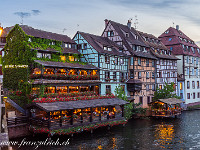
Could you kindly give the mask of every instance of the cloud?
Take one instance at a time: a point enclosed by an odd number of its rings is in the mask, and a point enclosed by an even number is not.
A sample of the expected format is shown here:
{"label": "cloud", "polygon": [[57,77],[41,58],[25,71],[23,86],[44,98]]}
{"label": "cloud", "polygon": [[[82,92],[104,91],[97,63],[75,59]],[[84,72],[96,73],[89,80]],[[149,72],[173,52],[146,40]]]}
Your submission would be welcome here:
{"label": "cloud", "polygon": [[31,10],[33,15],[38,15],[42,12],[40,10]]}
{"label": "cloud", "polygon": [[31,15],[31,13],[25,12],[15,12],[14,14],[22,18],[26,17],[30,17]]}

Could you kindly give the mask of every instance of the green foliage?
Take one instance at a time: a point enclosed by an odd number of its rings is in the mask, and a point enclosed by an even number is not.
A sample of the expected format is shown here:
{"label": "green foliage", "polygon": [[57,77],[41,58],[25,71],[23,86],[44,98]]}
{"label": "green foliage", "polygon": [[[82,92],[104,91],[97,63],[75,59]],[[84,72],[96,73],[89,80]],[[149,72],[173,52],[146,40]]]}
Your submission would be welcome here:
{"label": "green foliage", "polygon": [[125,113],[124,115],[127,120],[132,118],[135,115],[139,115],[137,114],[144,115],[145,115],[147,110],[147,108],[143,108],[139,105],[142,105],[139,103],[137,104],[133,102],[129,101],[128,101],[127,96],[126,96],[124,91],[121,85],[120,84],[117,88],[116,86],[115,92],[115,96],[116,96],[121,99],[127,101],[130,103],[128,104],[126,104],[124,108],[125,108]]}
{"label": "green foliage", "polygon": [[[60,41],[58,41],[50,39],[44,39],[31,36],[28,36],[28,45],[31,47],[29,48],[36,49],[47,50],[45,49],[50,48],[56,50],[60,52],[62,52],[63,48],[60,46],[62,46],[62,42]],[[54,43],[53,45],[51,44]]]}
{"label": "green foliage", "polygon": [[174,91],[174,83],[168,84],[166,82],[163,89],[156,88],[158,89],[155,91],[153,101],[155,101],[159,99],[175,98],[176,98],[180,99],[181,98],[177,96]]}

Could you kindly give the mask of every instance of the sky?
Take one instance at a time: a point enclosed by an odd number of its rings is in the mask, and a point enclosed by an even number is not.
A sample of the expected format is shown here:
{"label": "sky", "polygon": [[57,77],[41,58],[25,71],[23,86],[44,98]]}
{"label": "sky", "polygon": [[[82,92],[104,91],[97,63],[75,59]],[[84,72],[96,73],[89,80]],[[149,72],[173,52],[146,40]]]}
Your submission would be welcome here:
{"label": "sky", "polygon": [[[1,26],[5,27],[12,26],[16,24],[22,24],[22,17],[23,19],[23,24],[28,25],[34,28],[43,30],[67,35],[72,38],[78,30],[80,31],[98,35],[101,35],[104,29],[105,25],[104,20],[106,19],[121,23],[122,24],[127,24],[128,19],[132,19],[132,26],[134,26],[134,22],[137,22],[137,29],[143,32],[149,33],[154,35],[158,37],[160,35],[171,26],[179,25],[180,29],[188,36],[195,41],[200,43],[200,18],[199,14],[200,6],[200,0],[0,0],[1,7],[1,11],[0,20]],[[136,20],[137,15],[137,21]]]}

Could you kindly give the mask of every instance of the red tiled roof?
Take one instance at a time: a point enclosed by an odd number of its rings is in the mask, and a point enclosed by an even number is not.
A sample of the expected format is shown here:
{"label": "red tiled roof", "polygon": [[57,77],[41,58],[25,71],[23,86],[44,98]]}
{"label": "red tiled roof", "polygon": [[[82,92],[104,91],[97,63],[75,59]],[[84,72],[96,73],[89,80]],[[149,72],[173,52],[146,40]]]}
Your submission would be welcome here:
{"label": "red tiled roof", "polygon": [[[192,40],[187,36],[180,30],[178,30],[174,28],[171,27],[167,29],[164,33],[159,36],[159,40],[160,38],[162,42],[170,49],[172,46],[172,53],[175,55],[189,55],[193,56],[200,57],[200,55],[197,50],[198,49],[200,48],[195,44],[193,40]],[[182,45],[195,48],[194,49],[195,53],[192,52],[191,48],[189,49],[191,50],[184,50],[183,46]],[[180,38],[185,39],[188,41],[189,40],[190,42],[186,42],[186,41],[180,39]],[[171,40],[168,39],[172,38],[171,39]],[[193,42],[193,43],[194,44],[190,43]],[[169,33],[166,33],[167,32]]]}

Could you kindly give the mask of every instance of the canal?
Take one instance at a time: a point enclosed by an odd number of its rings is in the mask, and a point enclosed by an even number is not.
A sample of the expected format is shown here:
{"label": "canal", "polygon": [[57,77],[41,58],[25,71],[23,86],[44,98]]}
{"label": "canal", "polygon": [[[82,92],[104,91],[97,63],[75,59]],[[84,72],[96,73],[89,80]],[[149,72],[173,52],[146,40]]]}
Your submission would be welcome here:
{"label": "canal", "polygon": [[[179,118],[159,120],[153,119],[140,119],[130,120],[124,128],[121,124],[120,126],[112,127],[109,131],[105,128],[95,130],[93,134],[89,133],[84,133],[78,134],[73,137],[68,136],[56,137],[53,138],[54,141],[59,140],[60,143],[69,139],[69,145],[63,146],[40,146],[36,149],[43,150],[96,150],[132,150],[134,149],[143,150],[177,149],[189,149],[191,150],[196,149],[200,149],[200,110],[193,111],[187,111],[183,112]],[[35,137],[26,137],[26,141],[30,140],[33,141],[45,141],[46,137],[37,136]],[[29,149],[30,150],[36,147],[30,146],[22,146],[19,149],[17,145],[12,148],[25,150]],[[23,138],[19,139],[16,140],[20,142],[23,140]]]}

